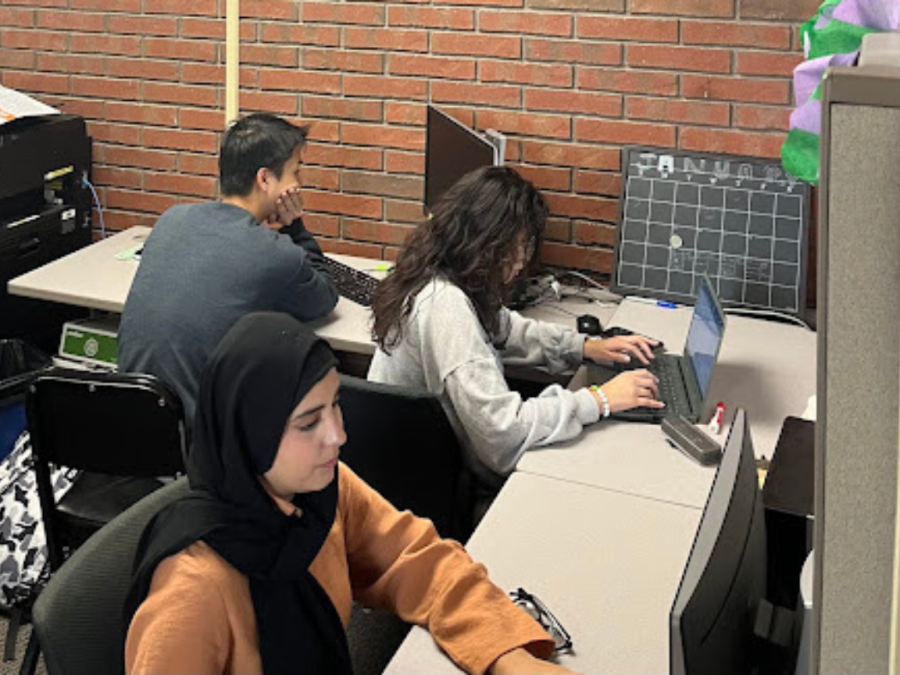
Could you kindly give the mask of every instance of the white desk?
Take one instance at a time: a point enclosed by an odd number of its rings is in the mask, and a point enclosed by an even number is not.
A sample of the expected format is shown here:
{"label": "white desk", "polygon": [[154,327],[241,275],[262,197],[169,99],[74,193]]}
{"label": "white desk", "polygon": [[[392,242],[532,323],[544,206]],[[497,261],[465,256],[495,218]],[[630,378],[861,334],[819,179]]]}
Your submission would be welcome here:
{"label": "white desk", "polygon": [[[513,474],[466,546],[474,558],[486,564],[492,580],[507,591],[521,586],[544,601],[571,634],[575,653],[559,657],[562,664],[586,675],[668,672],[669,657],[668,616],[700,520],[701,511],[519,472]],[[439,650],[426,630],[415,627],[386,670],[389,675],[416,675],[460,672]]]}

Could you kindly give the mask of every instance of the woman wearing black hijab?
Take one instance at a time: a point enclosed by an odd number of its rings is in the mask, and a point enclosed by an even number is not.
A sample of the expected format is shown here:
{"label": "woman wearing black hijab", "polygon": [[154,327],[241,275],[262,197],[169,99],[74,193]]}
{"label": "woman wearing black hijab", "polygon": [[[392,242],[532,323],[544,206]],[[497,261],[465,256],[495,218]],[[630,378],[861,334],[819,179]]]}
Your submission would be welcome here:
{"label": "woman wearing black hijab", "polygon": [[439,539],[430,522],[396,510],[337,460],[345,438],[338,400],[339,380],[330,348],[294,319],[284,314],[262,313],[247,315],[234,326],[213,355],[202,382],[188,471],[192,493],[161,512],[146,530],[137,559],[135,577],[126,612],[131,621],[126,644],[126,673],[351,673],[344,631],[353,600],[394,610],[405,620],[427,626],[446,653],[465,671],[475,673],[565,673],[570,671],[532,657],[549,655],[554,644],[547,634],[487,579],[484,567],[473,562],[457,542]]}

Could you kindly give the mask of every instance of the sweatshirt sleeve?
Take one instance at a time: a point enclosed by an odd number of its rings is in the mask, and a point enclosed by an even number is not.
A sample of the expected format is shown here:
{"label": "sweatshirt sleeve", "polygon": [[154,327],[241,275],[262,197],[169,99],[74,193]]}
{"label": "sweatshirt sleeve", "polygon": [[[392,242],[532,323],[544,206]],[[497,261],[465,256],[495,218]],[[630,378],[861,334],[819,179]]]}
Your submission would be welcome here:
{"label": "sweatshirt sleeve", "polygon": [[510,601],[504,592],[489,581],[484,566],[474,562],[458,542],[439,538],[430,521],[413,516],[409,511],[399,512],[345,466],[341,464],[341,500],[345,507],[346,544],[354,597],[365,605],[389,609],[405,620],[426,627],[437,643],[458,666],[469,673],[482,674],[500,656],[521,646],[542,659],[550,655],[553,641],[538,624]]}
{"label": "sweatshirt sleeve", "polygon": [[500,350],[500,355],[504,362],[510,365],[537,365],[544,366],[551,372],[557,373],[580,362],[583,357],[583,345],[586,337],[572,330],[556,324],[529,319],[504,307],[501,311],[501,326],[507,327],[506,335]]}
{"label": "sweatshirt sleeve", "polygon": [[335,306],[338,300],[337,290],[325,267],[324,261],[325,257],[318,243],[305,227],[301,218],[296,218],[291,225],[280,228],[279,233],[289,236],[298,249],[293,252],[291,266],[295,268],[292,280],[283,294],[283,310],[302,321],[311,321],[327,315]]}

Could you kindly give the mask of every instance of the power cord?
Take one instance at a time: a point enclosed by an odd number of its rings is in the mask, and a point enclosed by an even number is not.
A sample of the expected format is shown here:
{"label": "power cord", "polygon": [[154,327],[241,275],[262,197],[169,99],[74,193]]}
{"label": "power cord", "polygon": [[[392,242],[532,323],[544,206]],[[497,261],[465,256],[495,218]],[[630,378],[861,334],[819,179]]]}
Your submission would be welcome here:
{"label": "power cord", "polygon": [[98,195],[93,185],[86,177],[82,177],[82,184],[90,189],[97,209],[101,231],[101,238],[106,239],[106,231],[102,208]]}

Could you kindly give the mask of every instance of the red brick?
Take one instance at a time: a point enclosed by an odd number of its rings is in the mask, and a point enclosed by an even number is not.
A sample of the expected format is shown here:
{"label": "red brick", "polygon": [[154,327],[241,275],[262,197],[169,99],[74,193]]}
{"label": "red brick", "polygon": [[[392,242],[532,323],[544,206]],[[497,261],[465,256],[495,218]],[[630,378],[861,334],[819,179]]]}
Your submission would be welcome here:
{"label": "red brick", "polygon": [[741,78],[715,77],[690,75],[681,75],[681,92],[684,97],[758,103],[788,104],[790,90],[788,82],[781,80],[747,79]]}
{"label": "red brick", "polygon": [[493,85],[489,85],[457,83],[434,80],[431,84],[431,101],[438,103],[444,102],[476,104],[504,107],[519,108],[521,104],[521,88],[512,86],[508,87]]}
{"label": "red brick", "polygon": [[384,73],[384,55],[379,53],[309,48],[303,49],[302,58],[303,67],[307,69],[314,69],[335,70],[345,72]]}
{"label": "red brick", "polygon": [[376,245],[339,240],[323,239],[319,242],[325,252],[347,255],[378,259],[382,258],[383,247]]}
{"label": "red brick", "polygon": [[378,173],[363,172],[350,170],[343,170],[342,175],[341,189],[346,193],[354,193],[385,196],[403,199],[414,199],[421,198],[423,193],[423,182],[421,178],[410,176],[401,176]]}
{"label": "red brick", "polygon": [[101,75],[105,74],[106,68],[105,58],[101,56],[88,56],[79,54],[37,53],[36,68],[39,72],[60,72],[68,74],[84,74]]}
{"label": "red brick", "polygon": [[289,116],[296,115],[299,109],[298,104],[298,96],[294,94],[285,94],[265,92],[257,92],[239,91],[240,109],[250,112],[268,112]]}
{"label": "red brick", "polygon": [[308,144],[303,153],[303,162],[309,164],[375,170],[382,170],[382,149],[367,149],[347,147],[346,145],[328,145],[317,143]]}
{"label": "red brick", "polygon": [[528,0],[527,7],[533,9],[570,10],[574,10],[590,12],[621,12],[625,11],[625,0]]}
{"label": "red brick", "polygon": [[671,147],[675,146],[675,127],[666,125],[642,123],[635,123],[624,121],[601,120],[585,119],[575,119],[575,139],[579,141],[585,140],[621,144],[639,144]]}
{"label": "red brick", "polygon": [[178,108],[169,106],[159,106],[142,103],[129,103],[110,101],[106,105],[106,119],[113,121],[127,122],[159,126],[174,127],[178,125]]}
{"label": "red brick", "polygon": [[540,141],[523,140],[521,144],[522,150],[522,160],[530,163],[609,170],[619,170],[621,162],[621,151],[617,148],[590,146],[582,144],[563,144]]}
{"label": "red brick", "polygon": [[206,154],[202,155],[198,155],[183,152],[179,154],[178,166],[179,172],[212,176],[217,178],[218,174],[218,162],[217,157],[211,156]]}
{"label": "red brick", "polygon": [[630,0],[629,10],[636,14],[655,14],[706,17],[735,17],[735,0]]}
{"label": "red brick", "polygon": [[341,88],[341,79],[339,75],[332,73],[317,72],[313,73],[293,70],[267,69],[260,71],[260,88],[267,90],[282,90],[323,93],[339,93]]}
{"label": "red brick", "polygon": [[178,16],[216,16],[218,12],[216,0],[143,0],[143,12],[149,14],[170,14]]}
{"label": "red brick", "polygon": [[222,110],[182,108],[179,115],[180,125],[172,125],[179,126],[183,129],[193,129],[220,132],[225,128],[225,120]]}
{"label": "red brick", "polygon": [[146,128],[143,133],[144,146],[150,148],[159,148],[214,153],[218,152],[218,135],[213,133],[198,131],[185,131],[173,129],[164,130],[160,129]]}
{"label": "red brick", "polygon": [[569,191],[571,188],[571,169],[567,168],[560,168],[542,167],[526,165],[517,165],[515,168],[520,174],[541,190]]}
{"label": "red brick", "polygon": [[76,35],[71,35],[71,51],[95,54],[110,54],[126,56],[141,56],[141,38],[134,36],[106,35]]}
{"label": "red brick", "polygon": [[45,10],[38,10],[38,28],[90,32],[101,32],[105,30],[103,14],[99,14],[80,12]]}
{"label": "red brick", "polygon": [[434,33],[432,37],[432,53],[482,56],[504,58],[520,58],[522,38],[496,35],[489,36],[448,33]]}
{"label": "red brick", "polygon": [[50,51],[67,51],[69,36],[64,33],[43,31],[12,29],[4,28],[0,36],[0,43],[4,48]]}
{"label": "red brick", "polygon": [[680,135],[680,147],[687,151],[717,152],[731,154],[776,158],[780,156],[781,147],[785,138],[784,134],[773,134],[753,133],[745,131],[733,131],[693,128],[682,128]]}
{"label": "red brick", "polygon": [[576,88],[581,89],[616,91],[626,93],[636,93],[674,96],[678,90],[678,77],[673,73],[596,68],[578,68],[576,72]]}
{"label": "red brick", "polygon": [[388,26],[415,27],[449,30],[470,30],[474,28],[474,11],[467,9],[424,7],[396,6],[390,6],[388,13]]}
{"label": "red brick", "polygon": [[546,242],[542,248],[540,259],[545,264],[575,269],[590,270],[607,273],[611,272],[612,266],[613,253],[611,249],[601,248],[588,248],[551,242]]}
{"label": "red brick", "polygon": [[13,26],[20,27],[30,28],[35,26],[35,10],[31,9],[27,9],[4,7],[0,7],[0,23],[5,29]]}
{"label": "red brick", "polygon": [[137,146],[141,145],[141,128],[133,125],[111,124],[94,120],[88,120],[88,132],[93,138],[96,144],[99,141],[126,145]]}
{"label": "red brick", "polygon": [[389,222],[397,222],[419,224],[425,221],[425,217],[421,200],[414,202],[384,199],[385,212],[384,219]]}
{"label": "red brick", "polygon": [[178,19],[153,16],[113,16],[107,16],[107,32],[113,34],[127,34],[176,36],[178,31]]}
{"label": "red brick", "polygon": [[389,52],[403,51],[416,52],[428,52],[428,32],[415,30],[398,30],[394,28],[368,28],[346,27],[344,31],[345,47],[356,49],[374,49]]}
{"label": "red brick", "polygon": [[335,47],[340,45],[340,33],[341,29],[333,26],[299,25],[272,23],[264,23],[261,27],[261,37],[263,42],[275,43],[281,45],[315,45],[327,47]]}
{"label": "red brick", "polygon": [[381,219],[382,215],[382,204],[380,199],[367,196],[338,194],[331,192],[321,192],[313,190],[304,190],[303,196],[305,208],[311,211],[355,216],[363,218]]}
{"label": "red brick", "polygon": [[[186,84],[201,84],[224,85],[225,79],[225,66],[221,65],[193,63],[183,63],[181,67],[181,81]],[[239,68],[239,76],[241,87],[255,87],[259,70],[255,68]]]}
{"label": "red brick", "polygon": [[142,5],[141,0],[116,0],[115,4],[107,0],[70,0],[68,7],[73,10],[92,10],[106,12],[140,13]]}
{"label": "red brick", "polygon": [[284,47],[272,45],[246,44],[241,44],[240,49],[240,59],[242,64],[256,64],[268,66],[295,67],[299,64],[299,50],[295,47]]}
{"label": "red brick", "polygon": [[461,5],[477,5],[483,7],[502,7],[519,8],[524,6],[524,0],[441,0],[441,4],[452,5],[460,4]]}
{"label": "red brick", "polygon": [[341,123],[336,121],[314,120],[310,120],[308,126],[309,126],[308,141],[319,141],[323,142],[336,143],[340,141],[340,131]]}
{"label": "red brick", "polygon": [[723,126],[730,126],[730,107],[729,103],[691,101],[638,97],[629,97],[626,102],[625,117],[629,119],[651,120],[667,122]]}
{"label": "red brick", "polygon": [[791,36],[791,29],[787,26],[768,24],[754,24],[743,21],[735,22],[719,22],[682,20],[681,25],[681,40],[683,44],[708,45],[719,45],[725,47],[747,47],[786,50],[790,48]]}
{"label": "red brick", "polygon": [[531,113],[505,112],[486,110],[481,110],[477,112],[478,128],[493,128],[504,133],[510,134],[567,139],[571,138],[571,120],[569,116],[559,115],[548,115]]}
{"label": "red brick", "polygon": [[[153,227],[157,219],[156,216],[144,214],[126,213],[119,211],[104,209],[104,217],[107,233],[121,231],[137,226]],[[95,228],[97,225],[97,218],[95,217]]]}
{"label": "red brick", "polygon": [[0,49],[0,68],[9,69],[34,70],[36,67],[36,56],[35,52],[23,50],[16,50]]}
{"label": "red brick", "polygon": [[669,19],[652,19],[642,18],[580,15],[577,19],[576,28],[576,35],[580,38],[607,39],[618,41],[628,41],[674,43],[678,42],[678,21]]}
{"label": "red brick", "polygon": [[573,83],[573,68],[568,65],[547,65],[502,61],[482,60],[479,64],[479,79],[483,82],[498,82],[510,84],[514,83],[539,86],[571,87]]}
{"label": "red brick", "polygon": [[542,35],[562,37],[571,37],[573,33],[573,20],[571,15],[560,13],[537,13],[530,10],[526,12],[498,11],[480,10],[478,24],[479,31],[489,33],[495,32],[506,33],[513,33],[519,35]]}
{"label": "red brick", "polygon": [[388,72],[395,75],[405,75],[422,76],[438,78],[474,80],[476,71],[475,60],[460,58],[443,58],[420,55],[390,54]]}
{"label": "red brick", "polygon": [[425,133],[423,129],[416,129],[347,123],[341,123],[341,140],[344,144],[423,151],[424,147]]}
{"label": "red brick", "polygon": [[[71,84],[71,92],[75,95],[104,97],[132,101],[139,99],[142,85],[139,81],[133,80],[91,77],[73,77]],[[147,87],[152,85],[144,85],[145,93]]]}
{"label": "red brick", "polygon": [[301,185],[308,188],[326,190],[337,192],[340,187],[340,173],[335,169],[312,166],[307,164],[301,167]]}
{"label": "red brick", "polygon": [[475,128],[475,112],[473,108],[469,107],[461,107],[441,106],[442,111],[460,123],[471,128]]}
{"label": "red brick", "polygon": [[309,231],[315,235],[337,237],[340,231],[339,218],[336,216],[308,213],[304,215],[304,224]]}
{"label": "red brick", "polygon": [[390,150],[385,152],[384,163],[385,161],[385,170],[390,173],[394,173],[424,175],[425,163],[424,155],[420,153],[403,152]]}
{"label": "red brick", "polygon": [[189,17],[184,17],[181,22],[181,32],[180,34],[182,38],[210,38],[224,40],[226,33],[226,28],[224,19],[213,19]]}
{"label": "red brick", "polygon": [[213,107],[217,102],[216,89],[211,87],[187,86],[188,85],[145,82],[143,86],[143,100],[164,103],[175,103]]}
{"label": "red brick", "polygon": [[343,75],[343,93],[347,96],[360,96],[382,98],[414,99],[425,100],[427,96],[428,84],[425,80],[395,77],[359,75]]}
{"label": "red brick", "polygon": [[555,216],[577,217],[615,222],[618,214],[617,200],[613,200],[599,197],[583,196],[545,192],[544,196],[551,213]]}
{"label": "red brick", "polygon": [[815,14],[820,4],[820,0],[796,0],[792,2],[784,2],[784,0],[740,0],[740,15],[742,19],[757,19],[779,21],[804,21]]}
{"label": "red brick", "polygon": [[622,98],[620,94],[590,93],[567,90],[556,90],[526,89],[525,94],[525,108],[529,110],[537,110],[567,112],[574,114],[581,113],[588,115],[604,117],[622,117]]}
{"label": "red brick", "polygon": [[598,245],[612,247],[616,244],[617,230],[615,226],[599,223],[577,221],[574,226],[575,243],[587,245]]}
{"label": "red brick", "polygon": [[683,70],[722,73],[728,73],[731,69],[731,51],[722,49],[669,46],[629,45],[626,48],[626,63],[630,66],[645,68],[663,68],[669,70]]}
{"label": "red brick", "polygon": [[342,233],[345,238],[388,244],[402,245],[409,234],[414,231],[414,227],[372,221],[349,218],[342,218]]}
{"label": "red brick", "polygon": [[105,191],[105,200],[107,208],[114,209],[123,209],[160,214],[178,203],[184,203],[182,199],[169,195],[148,193],[108,187]]}
{"label": "red brick", "polygon": [[622,47],[618,44],[577,41],[548,40],[543,39],[525,39],[525,61],[545,61],[562,62],[569,64],[619,65],[622,61]]}
{"label": "red brick", "polygon": [[242,0],[240,7],[240,11],[241,17],[251,17],[269,21],[280,20],[296,21],[298,17],[297,3],[293,0]]}
{"label": "red brick", "polygon": [[[148,37],[144,39],[144,56],[152,58],[166,58],[187,61],[196,61],[213,62],[217,60],[217,52],[215,43],[202,40],[191,40],[180,38],[176,39]],[[249,45],[241,45],[241,56],[243,61],[244,51]]]}
{"label": "red brick", "polygon": [[791,77],[794,69],[798,65],[804,61],[802,54],[783,54],[760,52],[745,52],[737,53],[737,73],[744,75],[758,75]]}
{"label": "red brick", "polygon": [[149,80],[164,80],[177,81],[180,75],[179,70],[179,64],[171,61],[162,61],[146,59],[131,59],[115,57],[107,57],[107,72],[108,76]]}
{"label": "red brick", "polygon": [[565,243],[571,243],[572,224],[570,219],[566,218],[559,218],[549,217],[544,228],[543,237],[544,241],[553,241]]}
{"label": "red brick", "polygon": [[403,102],[389,101],[385,103],[385,121],[391,124],[397,124],[419,126],[425,125],[426,121],[426,106],[421,103],[409,103]]}
{"label": "red brick", "polygon": [[164,171],[171,171],[176,169],[177,154],[172,152],[125,147],[100,143],[94,143],[94,156],[96,161],[104,162],[108,164],[134,167]]}
{"label": "red brick", "polygon": [[792,109],[787,107],[779,107],[755,105],[735,105],[735,111],[734,126],[742,128],[781,131],[787,132],[789,127],[789,120]]}
{"label": "red brick", "polygon": [[142,186],[142,178],[146,172],[129,169],[97,166],[95,165],[92,170],[92,181],[97,185],[110,186],[128,188],[136,188],[140,189]]}
{"label": "red brick", "polygon": [[210,198],[214,198],[216,194],[216,179],[211,177],[164,173],[163,174],[147,173],[144,178],[145,184],[145,190],[180,195],[189,195]]}
{"label": "red brick", "polygon": [[313,2],[307,1],[302,4],[302,22],[313,22],[367,25],[384,25],[384,6],[376,4],[322,2]]}
{"label": "red brick", "polygon": [[621,191],[621,176],[619,173],[607,172],[600,172],[576,169],[575,174],[575,184],[574,191],[580,194],[584,193],[611,196],[618,196]]}
{"label": "red brick", "polygon": [[320,97],[308,95],[301,98],[301,111],[304,118],[317,117],[336,119],[349,119],[361,121],[381,121],[383,117],[383,109],[384,105],[381,101],[353,100],[330,97]]}

